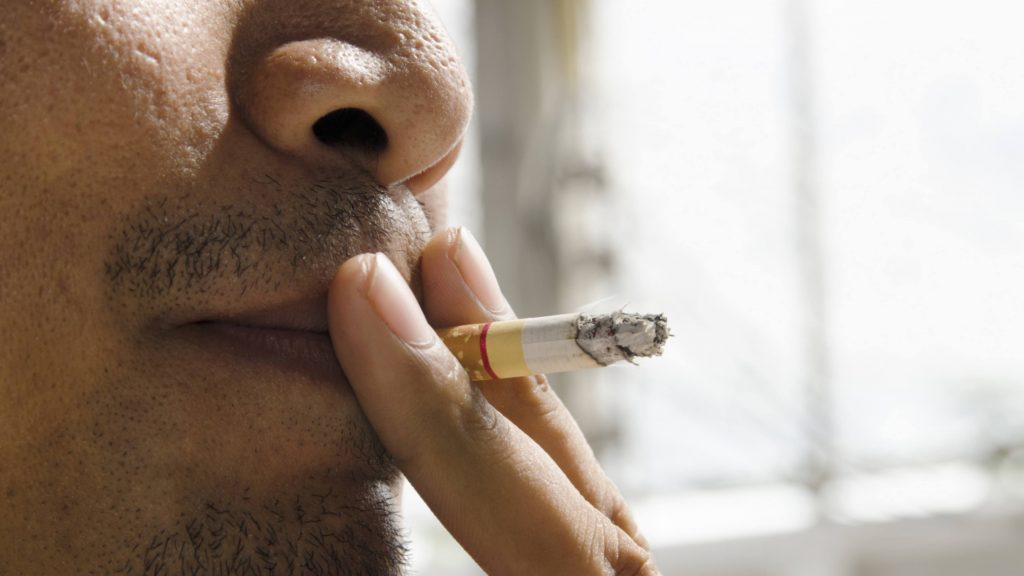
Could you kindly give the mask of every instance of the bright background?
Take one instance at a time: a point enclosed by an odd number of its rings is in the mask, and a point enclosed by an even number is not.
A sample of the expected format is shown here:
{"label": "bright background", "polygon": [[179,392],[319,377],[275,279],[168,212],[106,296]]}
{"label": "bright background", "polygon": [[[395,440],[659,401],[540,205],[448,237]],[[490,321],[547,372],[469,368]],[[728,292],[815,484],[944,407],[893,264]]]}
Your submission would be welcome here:
{"label": "bright background", "polygon": [[[675,335],[664,357],[630,368],[564,378],[559,386],[609,474],[628,496],[666,574],[741,576],[1016,576],[1024,569],[1024,417],[1024,4],[1010,0],[717,0],[435,0],[435,5],[474,71],[479,106],[465,154],[453,176],[453,223],[466,224],[483,240],[511,302],[523,315],[560,313],[611,296],[603,305],[668,314]],[[408,510],[415,574],[479,574],[410,490]]]}

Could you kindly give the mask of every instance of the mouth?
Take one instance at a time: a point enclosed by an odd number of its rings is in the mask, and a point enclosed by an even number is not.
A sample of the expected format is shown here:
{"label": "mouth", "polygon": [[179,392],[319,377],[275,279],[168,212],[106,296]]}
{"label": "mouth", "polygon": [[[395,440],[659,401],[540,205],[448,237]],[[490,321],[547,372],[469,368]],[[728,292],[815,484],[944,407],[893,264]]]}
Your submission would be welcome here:
{"label": "mouth", "polygon": [[239,346],[261,356],[276,356],[289,361],[321,363],[336,360],[331,347],[330,336],[326,331],[310,331],[270,326],[252,326],[225,322],[206,321],[196,323],[196,330],[207,333],[213,337],[235,342]]}
{"label": "mouth", "polygon": [[337,381],[344,377],[334,352],[326,322],[326,296],[261,308],[258,310],[205,315],[200,319],[181,324],[177,330],[199,348],[226,361],[236,360],[261,371],[270,370],[300,376]]}

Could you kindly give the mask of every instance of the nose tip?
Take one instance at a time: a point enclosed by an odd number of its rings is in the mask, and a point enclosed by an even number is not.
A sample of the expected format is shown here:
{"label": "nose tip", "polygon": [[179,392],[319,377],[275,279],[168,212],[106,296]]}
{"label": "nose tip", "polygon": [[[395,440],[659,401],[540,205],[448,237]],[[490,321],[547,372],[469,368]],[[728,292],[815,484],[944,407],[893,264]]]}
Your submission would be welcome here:
{"label": "nose tip", "polygon": [[240,102],[254,131],[273,148],[316,164],[333,165],[343,158],[360,160],[382,185],[388,186],[405,182],[415,193],[429,188],[442,177],[454,160],[472,110],[472,98],[467,75],[446,42],[426,42],[400,33],[392,46],[370,50],[334,37],[294,41],[277,47],[256,62]]}

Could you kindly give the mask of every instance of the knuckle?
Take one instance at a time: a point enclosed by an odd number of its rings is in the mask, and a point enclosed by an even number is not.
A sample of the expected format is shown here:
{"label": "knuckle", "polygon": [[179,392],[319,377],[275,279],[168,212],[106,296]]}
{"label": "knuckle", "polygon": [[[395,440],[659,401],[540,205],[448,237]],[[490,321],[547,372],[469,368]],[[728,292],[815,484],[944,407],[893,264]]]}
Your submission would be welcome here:
{"label": "knuckle", "polygon": [[551,387],[545,375],[540,374],[518,379],[510,387],[514,403],[521,408],[525,408],[532,417],[540,419],[550,419],[559,417],[561,413],[562,403]]}
{"label": "knuckle", "polygon": [[577,533],[582,549],[590,551],[587,556],[591,559],[586,573],[599,573],[608,576],[655,576],[659,574],[650,551],[640,545],[629,535],[621,529],[610,523],[608,519],[594,508],[590,514],[585,514],[579,519]]}
{"label": "knuckle", "polygon": [[642,557],[639,557],[633,560],[628,566],[624,566],[621,570],[615,572],[615,576],[656,576],[660,574],[655,565],[652,557],[648,553]]}
{"label": "knuckle", "polygon": [[413,401],[400,403],[404,410],[395,418],[408,423],[400,428],[402,433],[391,448],[391,455],[400,469],[415,466],[424,458],[431,458],[441,446],[447,444],[455,434],[462,434],[464,430],[478,430],[496,426],[479,402],[463,371],[452,358],[450,362],[435,349],[439,344],[421,350],[407,361],[414,365],[403,371],[417,375],[417,398]]}
{"label": "knuckle", "polygon": [[620,530],[615,537],[615,544],[606,548],[605,559],[610,573],[616,576],[653,576],[659,574],[650,551],[640,546],[627,534]]}
{"label": "knuckle", "polygon": [[489,403],[479,389],[472,387],[468,393],[468,397],[454,404],[455,415],[454,419],[459,432],[471,438],[487,441],[502,437],[507,434],[507,423],[497,410]]}
{"label": "knuckle", "polygon": [[607,498],[603,510],[608,518],[617,526],[623,530],[627,535],[636,540],[638,536],[638,527],[633,517],[630,509],[621,495],[617,490],[611,489],[610,494]]}

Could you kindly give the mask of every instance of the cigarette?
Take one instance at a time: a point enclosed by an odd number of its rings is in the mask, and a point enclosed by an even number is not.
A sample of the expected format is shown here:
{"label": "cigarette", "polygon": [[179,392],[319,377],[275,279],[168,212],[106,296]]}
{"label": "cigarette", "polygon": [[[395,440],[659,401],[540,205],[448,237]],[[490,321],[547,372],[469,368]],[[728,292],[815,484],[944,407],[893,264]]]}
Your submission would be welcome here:
{"label": "cigarette", "polygon": [[670,335],[665,316],[661,314],[637,314],[618,311],[602,315],[570,314],[459,326],[437,331],[443,341],[461,363],[473,381],[495,380],[544,373],[564,372],[606,366],[625,361],[633,363],[636,357],[661,356],[665,342]]}

